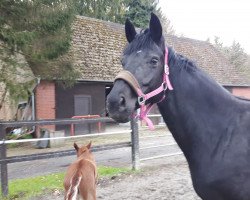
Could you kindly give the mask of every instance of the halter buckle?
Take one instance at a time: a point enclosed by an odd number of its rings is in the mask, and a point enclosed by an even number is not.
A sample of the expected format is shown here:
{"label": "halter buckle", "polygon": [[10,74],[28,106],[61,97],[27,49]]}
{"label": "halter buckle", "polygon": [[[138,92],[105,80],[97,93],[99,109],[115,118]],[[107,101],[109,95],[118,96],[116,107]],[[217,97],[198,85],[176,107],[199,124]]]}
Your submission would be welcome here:
{"label": "halter buckle", "polygon": [[164,73],[167,75],[169,75],[169,68],[168,64],[165,64],[164,67]]}
{"label": "halter buckle", "polygon": [[140,105],[144,105],[146,100],[144,96],[139,96],[138,99],[138,104]]}
{"label": "halter buckle", "polygon": [[165,82],[163,82],[162,85],[164,91],[166,91],[168,88],[167,83]]}

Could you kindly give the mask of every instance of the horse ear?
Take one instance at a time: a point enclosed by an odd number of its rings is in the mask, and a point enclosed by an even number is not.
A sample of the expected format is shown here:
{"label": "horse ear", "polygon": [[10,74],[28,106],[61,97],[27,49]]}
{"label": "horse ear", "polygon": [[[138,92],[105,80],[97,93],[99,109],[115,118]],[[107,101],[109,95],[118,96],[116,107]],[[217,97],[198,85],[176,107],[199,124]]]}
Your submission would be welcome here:
{"label": "horse ear", "polygon": [[153,13],[151,13],[150,25],[149,27],[150,31],[150,35],[152,39],[155,43],[159,43],[162,36],[162,28],[159,18]]}
{"label": "horse ear", "polygon": [[74,147],[77,152],[79,148],[77,144],[75,143],[74,142]]}
{"label": "horse ear", "polygon": [[129,19],[126,19],[125,26],[125,32],[127,40],[129,43],[134,39],[136,35],[136,31],[134,26],[130,21]]}
{"label": "horse ear", "polygon": [[92,142],[90,141],[88,145],[86,146],[89,150],[91,148]]}

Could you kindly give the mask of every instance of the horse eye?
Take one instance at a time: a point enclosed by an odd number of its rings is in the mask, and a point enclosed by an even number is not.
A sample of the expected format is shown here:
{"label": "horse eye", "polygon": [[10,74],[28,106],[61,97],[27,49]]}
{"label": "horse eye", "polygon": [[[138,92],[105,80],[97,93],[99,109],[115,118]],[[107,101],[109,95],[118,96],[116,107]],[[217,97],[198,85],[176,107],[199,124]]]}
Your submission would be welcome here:
{"label": "horse eye", "polygon": [[158,63],[158,59],[156,58],[152,58],[151,63],[151,64],[156,65]]}

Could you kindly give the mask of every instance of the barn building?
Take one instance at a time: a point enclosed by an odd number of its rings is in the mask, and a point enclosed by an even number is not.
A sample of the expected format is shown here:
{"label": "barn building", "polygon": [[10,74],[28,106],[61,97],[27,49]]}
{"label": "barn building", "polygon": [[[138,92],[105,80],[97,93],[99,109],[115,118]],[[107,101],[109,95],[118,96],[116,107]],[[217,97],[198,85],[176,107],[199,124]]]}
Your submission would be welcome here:
{"label": "barn building", "polygon": [[[74,116],[82,116],[89,115],[106,116],[105,103],[106,97],[112,86],[112,82],[117,73],[121,70],[120,57],[123,49],[126,44],[126,40],[124,32],[124,26],[119,24],[104,21],[87,17],[77,16],[73,26],[72,44],[69,52],[63,58],[72,61],[75,71],[80,75],[76,83],[71,88],[65,88],[57,75],[57,70],[62,70],[59,68],[47,70],[50,73],[54,73],[54,77],[53,81],[44,79],[41,80],[35,91],[35,113],[36,119],[70,118]],[[248,79],[233,67],[221,53],[211,44],[204,41],[200,41],[182,37],[170,36],[166,37],[167,44],[175,49],[175,51],[194,60],[200,67],[214,78],[218,82],[235,95],[250,99],[250,80]],[[97,130],[97,126],[93,125],[76,125],[76,134],[82,130],[86,133]],[[48,126],[53,130],[65,129],[68,135],[70,126]],[[36,76],[45,77],[47,71],[34,71]]]}

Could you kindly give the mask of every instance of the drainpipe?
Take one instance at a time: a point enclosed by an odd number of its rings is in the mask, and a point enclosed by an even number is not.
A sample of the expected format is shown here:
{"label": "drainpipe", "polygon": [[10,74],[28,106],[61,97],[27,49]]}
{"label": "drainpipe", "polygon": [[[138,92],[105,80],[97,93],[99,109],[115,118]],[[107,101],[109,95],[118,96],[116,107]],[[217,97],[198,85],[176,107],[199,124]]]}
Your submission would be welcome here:
{"label": "drainpipe", "polygon": [[34,91],[32,91],[31,101],[33,102],[31,102],[32,106],[32,120],[35,120],[35,100]]}
{"label": "drainpipe", "polygon": [[[34,92],[36,88],[40,83],[40,77],[36,77],[36,81],[37,79],[36,84],[34,87],[32,91],[31,102],[32,100],[31,104],[32,102],[32,120],[35,120],[36,119],[35,114],[36,114],[35,109],[35,96]],[[33,126],[32,129],[32,131],[35,131],[35,126]]]}

